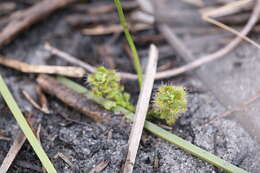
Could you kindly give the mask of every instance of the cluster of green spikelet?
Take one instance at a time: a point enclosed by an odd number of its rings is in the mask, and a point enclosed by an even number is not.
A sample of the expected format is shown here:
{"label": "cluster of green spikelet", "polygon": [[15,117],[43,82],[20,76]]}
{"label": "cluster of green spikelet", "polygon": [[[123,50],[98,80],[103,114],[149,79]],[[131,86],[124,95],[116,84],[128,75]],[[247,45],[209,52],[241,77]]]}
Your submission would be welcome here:
{"label": "cluster of green spikelet", "polygon": [[[97,71],[88,76],[87,82],[90,84],[92,93],[97,96],[105,98],[113,102],[108,102],[104,105],[107,109],[111,109],[118,105],[123,107],[133,112],[134,107],[129,101],[130,97],[128,93],[124,92],[124,87],[120,83],[120,77],[115,70],[109,70],[102,66],[97,69]],[[183,87],[177,86],[165,85],[160,87],[156,93],[154,98],[154,102],[152,111],[152,115],[155,117],[166,121],[166,123],[170,125],[174,124],[177,119],[181,114],[187,110],[187,104],[186,93]]]}
{"label": "cluster of green spikelet", "polygon": [[[92,93],[97,96],[100,97],[106,98],[114,102],[107,102],[106,104],[106,108],[111,110],[114,106],[118,105],[123,107],[131,111],[135,110],[134,109],[134,106],[129,102],[130,96],[128,93],[124,92],[124,88],[120,83],[120,77],[116,72],[115,70],[110,70],[102,66],[98,68],[96,72],[89,75],[86,81],[90,84]],[[112,104],[115,103],[115,105]]]}

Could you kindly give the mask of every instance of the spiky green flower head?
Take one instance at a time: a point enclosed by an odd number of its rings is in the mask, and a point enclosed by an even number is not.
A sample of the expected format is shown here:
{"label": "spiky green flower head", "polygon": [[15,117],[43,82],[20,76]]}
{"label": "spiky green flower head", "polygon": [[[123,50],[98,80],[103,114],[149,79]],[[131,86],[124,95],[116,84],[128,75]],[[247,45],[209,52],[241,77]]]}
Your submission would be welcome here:
{"label": "spiky green flower head", "polygon": [[171,125],[175,123],[175,122],[181,114],[182,113],[186,112],[187,108],[187,102],[186,93],[183,87],[179,86],[163,85],[165,86],[160,87],[155,95],[153,108],[155,113],[155,117],[165,120],[167,124]]}
{"label": "spiky green flower head", "polygon": [[90,84],[92,93],[97,96],[106,98],[116,102],[116,104],[131,110],[134,108],[129,101],[130,97],[129,94],[124,92],[124,88],[120,83],[120,77],[116,72],[115,70],[110,70],[102,66],[97,68],[97,71],[93,73],[88,76],[87,81]]}

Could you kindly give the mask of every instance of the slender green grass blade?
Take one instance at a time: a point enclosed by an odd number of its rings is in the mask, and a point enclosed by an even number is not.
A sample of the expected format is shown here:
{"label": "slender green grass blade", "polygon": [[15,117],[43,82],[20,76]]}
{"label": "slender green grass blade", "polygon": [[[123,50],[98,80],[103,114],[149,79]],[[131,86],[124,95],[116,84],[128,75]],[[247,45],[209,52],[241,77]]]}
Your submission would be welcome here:
{"label": "slender green grass blade", "polygon": [[47,171],[49,173],[57,173],[54,167],[50,161],[47,155],[43,149],[40,143],[35,136],[32,130],[27,122],[18,106],[10,92],[5,83],[1,75],[0,76],[0,92],[8,106],[18,123],[24,134],[28,140],[35,152],[39,158],[42,164]]}
{"label": "slender green grass blade", "polygon": [[139,86],[140,88],[142,85],[142,68],[140,64],[140,60],[135,46],[134,42],[128,29],[127,23],[124,15],[123,10],[121,5],[120,0],[114,0],[115,5],[116,5],[119,17],[120,23],[124,30],[125,36],[131,49],[134,63],[134,66],[138,76]]}
{"label": "slender green grass blade", "polygon": [[[146,130],[159,137],[169,142],[199,158],[208,162],[214,165],[219,168],[221,168],[226,171],[232,173],[248,173],[248,172],[222,159],[214,155],[207,151],[200,148],[181,138],[171,133],[152,123],[148,121],[146,121],[144,126]],[[69,88],[77,92],[84,93],[87,98],[92,99],[92,100],[101,105],[104,103],[105,99],[101,98],[98,98],[91,94],[91,92],[89,91],[84,87],[66,78],[62,77],[59,77],[56,79]],[[131,112],[121,107],[117,106],[114,110],[115,112],[119,112],[123,113],[128,120],[133,121],[134,114]]]}

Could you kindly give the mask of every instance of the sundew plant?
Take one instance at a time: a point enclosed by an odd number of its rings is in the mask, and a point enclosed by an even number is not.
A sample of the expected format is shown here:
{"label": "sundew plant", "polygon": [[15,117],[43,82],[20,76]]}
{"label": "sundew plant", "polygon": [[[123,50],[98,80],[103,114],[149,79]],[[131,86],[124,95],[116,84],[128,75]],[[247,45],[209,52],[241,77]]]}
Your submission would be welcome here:
{"label": "sundew plant", "polygon": [[160,119],[165,120],[167,124],[171,125],[175,123],[178,118],[179,117],[180,117],[182,113],[186,112],[187,108],[187,102],[186,93],[183,87],[179,86],[164,85],[159,88],[155,95],[154,100],[153,109],[153,113],[152,115]]}
{"label": "sundew plant", "polygon": [[[116,72],[115,70],[110,70],[102,66],[98,68],[96,72],[89,75],[86,81],[90,84],[92,93],[98,97],[101,97],[106,98],[110,100],[115,102],[107,102],[106,104],[106,108],[111,109],[115,106],[121,106],[131,111],[135,110],[134,109],[134,106],[129,102],[130,96],[128,93],[124,92],[124,88],[120,83],[120,77]],[[116,105],[115,105],[111,103],[116,103]]]}

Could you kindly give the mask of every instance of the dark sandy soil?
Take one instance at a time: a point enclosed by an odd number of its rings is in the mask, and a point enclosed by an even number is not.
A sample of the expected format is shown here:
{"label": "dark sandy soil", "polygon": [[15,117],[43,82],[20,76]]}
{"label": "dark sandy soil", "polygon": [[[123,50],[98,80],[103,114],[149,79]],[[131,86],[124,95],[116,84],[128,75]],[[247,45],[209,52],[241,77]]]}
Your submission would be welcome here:
{"label": "dark sandy soil", "polygon": [[[48,115],[35,110],[25,99],[19,89],[24,89],[35,96],[35,80],[38,75],[25,74],[0,66],[0,72],[10,88],[22,110],[26,112],[32,112],[41,126],[41,140],[44,148],[53,162],[59,173],[86,173],[101,161],[108,160],[110,164],[101,172],[106,173],[119,173],[126,154],[130,124],[118,115],[113,115],[112,121],[105,124],[97,123],[69,108],[54,97],[47,95],[50,108],[52,113]],[[241,126],[233,120],[221,119],[209,125],[203,125],[208,119],[225,111],[227,109],[219,103],[216,98],[202,82],[192,73],[163,81],[165,83],[171,83],[185,86],[190,92],[188,97],[189,103],[188,111],[179,119],[171,131],[175,134],[202,148],[207,150],[232,163],[253,173],[258,173],[260,169],[260,147]],[[73,12],[70,8],[58,11],[40,23],[35,25],[20,35],[10,44],[0,51],[1,55],[17,59],[31,64],[68,65],[68,63],[48,53],[43,47],[44,43],[48,41],[54,46],[63,50],[93,65],[104,65],[104,61],[97,53],[96,47],[109,40],[113,36],[85,36],[69,26],[64,17]],[[164,173],[216,173],[224,172],[211,165],[148,133],[144,132],[138,154],[134,172],[141,173],[159,172]],[[0,130],[13,140],[9,141],[0,140],[0,163],[2,162],[19,130],[17,124],[2,99],[0,98]],[[27,141],[19,153],[9,172],[14,173],[26,173],[41,172],[41,164]],[[134,72],[131,66],[124,66],[125,62],[129,63],[128,56],[121,50],[124,39],[122,35],[114,45],[116,54],[115,60],[117,69],[123,71]],[[138,83],[128,82],[131,87],[125,87],[136,99]],[[57,153],[63,153],[73,165],[66,164],[61,158],[53,159]],[[174,60],[180,64],[184,62],[173,53],[166,60]],[[28,7],[17,0],[20,8]],[[64,116],[72,118],[74,122],[66,120]],[[157,81],[155,87],[159,86],[163,82]],[[83,83],[84,79],[76,79],[77,82]],[[182,37],[187,40],[189,34]],[[147,32],[156,33],[155,29]],[[245,58],[249,58],[245,51]],[[259,51],[256,51],[259,59]],[[141,60],[145,63],[145,57]],[[148,48],[144,45],[143,50]],[[155,164],[158,160],[159,165]]]}

